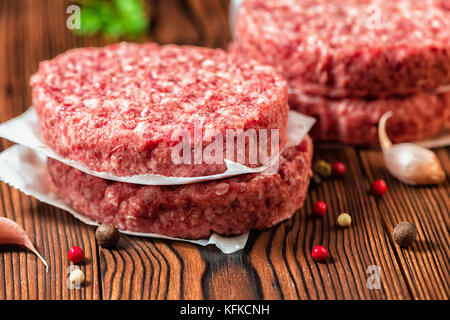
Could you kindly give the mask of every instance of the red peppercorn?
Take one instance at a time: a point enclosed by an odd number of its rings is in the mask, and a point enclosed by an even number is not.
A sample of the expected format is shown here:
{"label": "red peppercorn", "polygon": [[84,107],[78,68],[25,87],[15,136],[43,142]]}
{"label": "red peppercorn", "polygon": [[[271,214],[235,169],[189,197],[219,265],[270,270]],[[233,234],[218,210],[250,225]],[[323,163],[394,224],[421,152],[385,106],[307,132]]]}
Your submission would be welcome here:
{"label": "red peppercorn", "polygon": [[377,180],[373,182],[371,189],[372,194],[373,194],[377,196],[382,196],[386,193],[387,189],[387,186],[384,180],[380,179]]}
{"label": "red peppercorn", "polygon": [[321,201],[317,201],[314,205],[313,208],[315,214],[321,216],[325,215],[327,211],[327,206],[325,202]]}
{"label": "red peppercorn", "polygon": [[69,250],[68,255],[68,257],[70,261],[76,264],[82,262],[84,258],[84,254],[83,250],[79,247],[78,246],[74,246]]}
{"label": "red peppercorn", "polygon": [[341,162],[334,162],[332,166],[332,171],[335,176],[344,176],[346,172],[346,166]]}
{"label": "red peppercorn", "polygon": [[314,247],[313,251],[312,252],[312,258],[316,261],[322,261],[328,258],[329,254],[327,250],[324,246],[319,245],[319,246]]}

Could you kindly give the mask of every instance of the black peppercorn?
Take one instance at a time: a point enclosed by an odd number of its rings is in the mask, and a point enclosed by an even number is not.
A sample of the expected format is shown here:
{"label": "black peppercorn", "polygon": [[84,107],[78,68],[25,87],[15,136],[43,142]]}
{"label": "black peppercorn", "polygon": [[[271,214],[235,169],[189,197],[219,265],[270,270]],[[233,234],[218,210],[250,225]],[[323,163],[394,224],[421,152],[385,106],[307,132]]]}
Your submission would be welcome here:
{"label": "black peppercorn", "polygon": [[112,224],[103,224],[99,226],[98,226],[95,233],[95,236],[98,244],[103,247],[113,247],[118,241],[120,237],[120,233],[116,227]]}
{"label": "black peppercorn", "polygon": [[412,224],[408,222],[400,222],[394,229],[394,231],[393,236],[395,241],[402,247],[407,247],[411,245],[416,239],[417,235],[417,231],[416,227]]}

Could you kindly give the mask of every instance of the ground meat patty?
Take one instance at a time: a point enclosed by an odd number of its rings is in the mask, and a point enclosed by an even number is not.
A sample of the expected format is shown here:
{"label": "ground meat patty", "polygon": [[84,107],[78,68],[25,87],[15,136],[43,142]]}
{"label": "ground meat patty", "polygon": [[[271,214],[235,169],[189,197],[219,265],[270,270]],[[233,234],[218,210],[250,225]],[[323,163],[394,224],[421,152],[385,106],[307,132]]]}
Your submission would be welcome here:
{"label": "ground meat patty", "polygon": [[307,136],[300,145],[285,150],[280,159],[279,173],[272,175],[250,174],[215,181],[179,186],[144,186],[106,180],[89,175],[55,160],[48,158],[48,168],[58,195],[77,211],[100,223],[114,223],[119,229],[195,239],[207,237],[213,232],[225,235],[234,235],[243,233],[253,229],[261,229],[270,227],[292,216],[303,205],[311,174],[310,166],[313,151],[311,139]]}
{"label": "ground meat patty", "polygon": [[[172,134],[178,130],[187,130],[193,138],[195,122],[204,129],[215,129],[225,137],[226,129],[279,129],[280,149],[286,143],[286,129],[288,110],[286,82],[272,68],[231,56],[221,50],[186,46],[120,43],[102,48],[88,48],[74,49],[51,60],[42,62],[38,71],[31,79],[33,102],[37,112],[41,132],[45,142],[63,157],[79,161],[92,170],[106,172],[120,176],[149,173],[171,176],[198,176],[219,173],[225,171],[225,164],[175,164],[170,156],[173,148],[180,140],[173,139]],[[202,144],[204,148],[211,142],[205,139]],[[192,138],[191,149],[195,142]]]}
{"label": "ground meat patty", "polygon": [[325,140],[337,140],[352,144],[378,144],[378,122],[382,114],[388,111],[393,111],[393,116],[387,121],[387,132],[392,141],[399,142],[423,139],[438,133],[443,130],[450,128],[450,92],[437,94],[420,93],[406,98],[396,98],[369,100],[357,99],[344,99],[334,100],[316,96],[309,96],[295,90],[291,90],[289,97],[291,108],[305,114],[316,117],[318,121],[313,128],[311,133],[314,138]]}
{"label": "ground meat patty", "polygon": [[301,87],[305,93],[337,98],[374,96],[379,97],[414,94],[420,91],[428,91],[450,82],[450,0],[407,0],[385,1],[351,0],[246,0],[239,11],[237,19],[237,32],[238,40],[233,49],[248,57],[273,66],[288,79],[290,86]]}

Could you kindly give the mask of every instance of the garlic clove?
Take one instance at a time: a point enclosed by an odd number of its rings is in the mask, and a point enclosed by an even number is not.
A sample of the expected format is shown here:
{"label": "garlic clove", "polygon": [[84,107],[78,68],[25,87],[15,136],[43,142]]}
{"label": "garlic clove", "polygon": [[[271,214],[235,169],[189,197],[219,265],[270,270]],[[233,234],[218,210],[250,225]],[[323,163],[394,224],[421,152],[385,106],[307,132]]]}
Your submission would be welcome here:
{"label": "garlic clove", "polygon": [[446,177],[439,160],[433,152],[428,149],[412,143],[404,143],[392,145],[386,133],[386,121],[392,116],[392,112],[386,112],[380,119],[378,132],[380,144],[382,148],[386,167],[391,174],[402,182],[412,185],[420,185],[437,184],[445,181]]}
{"label": "garlic clove", "polygon": [[14,221],[4,217],[0,217],[0,244],[14,244],[24,246],[34,253],[43,263],[46,267],[46,271],[48,272],[48,265],[47,263],[34,247],[32,243],[24,229]]}
{"label": "garlic clove", "polygon": [[407,143],[392,146],[391,148],[384,152],[384,157],[387,168],[391,174],[401,181],[408,184],[414,185],[435,184],[443,182],[445,179],[445,174],[435,154],[429,150],[413,144]]}

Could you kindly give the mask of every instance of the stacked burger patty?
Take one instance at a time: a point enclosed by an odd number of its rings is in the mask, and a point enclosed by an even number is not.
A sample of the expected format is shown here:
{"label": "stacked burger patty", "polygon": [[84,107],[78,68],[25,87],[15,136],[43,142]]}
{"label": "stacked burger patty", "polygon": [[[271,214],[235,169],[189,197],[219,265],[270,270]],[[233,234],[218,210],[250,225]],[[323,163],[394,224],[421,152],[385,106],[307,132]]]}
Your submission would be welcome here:
{"label": "stacked burger patty", "polygon": [[349,0],[246,0],[241,7],[237,19],[236,33],[237,41],[230,47],[233,52],[272,66],[287,79],[289,88],[289,101],[291,108],[319,119],[312,133],[315,138],[341,141],[356,144],[377,144],[377,123],[382,114],[390,110],[395,115],[388,121],[387,132],[395,142],[419,139],[433,135],[450,127],[450,3],[445,0],[432,0],[416,1],[408,0],[386,1]]}
{"label": "stacked burger patty", "polygon": [[[120,177],[141,174],[155,174],[174,177],[192,177],[216,174],[226,171],[225,163],[198,162],[196,156],[197,144],[193,139],[182,149],[190,154],[185,162],[174,161],[173,150],[179,142],[179,132],[195,137],[198,124],[203,137],[200,141],[201,149],[207,147],[213,137],[206,135],[207,130],[211,129],[225,137],[227,130],[244,130],[276,129],[279,133],[279,150],[283,149],[287,141],[288,94],[285,80],[270,67],[247,61],[219,50],[186,46],[120,43],[102,48],[84,48],[72,50],[51,60],[42,62],[37,73],[31,78],[32,94],[42,136],[46,143],[62,157],[79,162],[92,171],[105,172]],[[48,159],[48,169],[57,194],[77,211],[100,223],[114,223],[119,229],[194,239],[205,237],[215,232],[226,235],[240,234],[252,229],[266,228],[292,216],[303,204],[309,182],[313,143],[307,135],[299,145],[285,149],[280,157],[278,173],[269,175],[259,174],[244,174],[229,178],[186,185],[155,186],[127,183],[102,179],[88,174],[53,159]],[[223,157],[236,162],[238,151],[245,152],[244,165],[256,167],[262,164],[249,161],[250,143],[247,139],[241,151],[231,147],[231,158],[227,156],[227,144],[223,145]],[[269,138],[266,145],[270,155],[272,143]]]}

